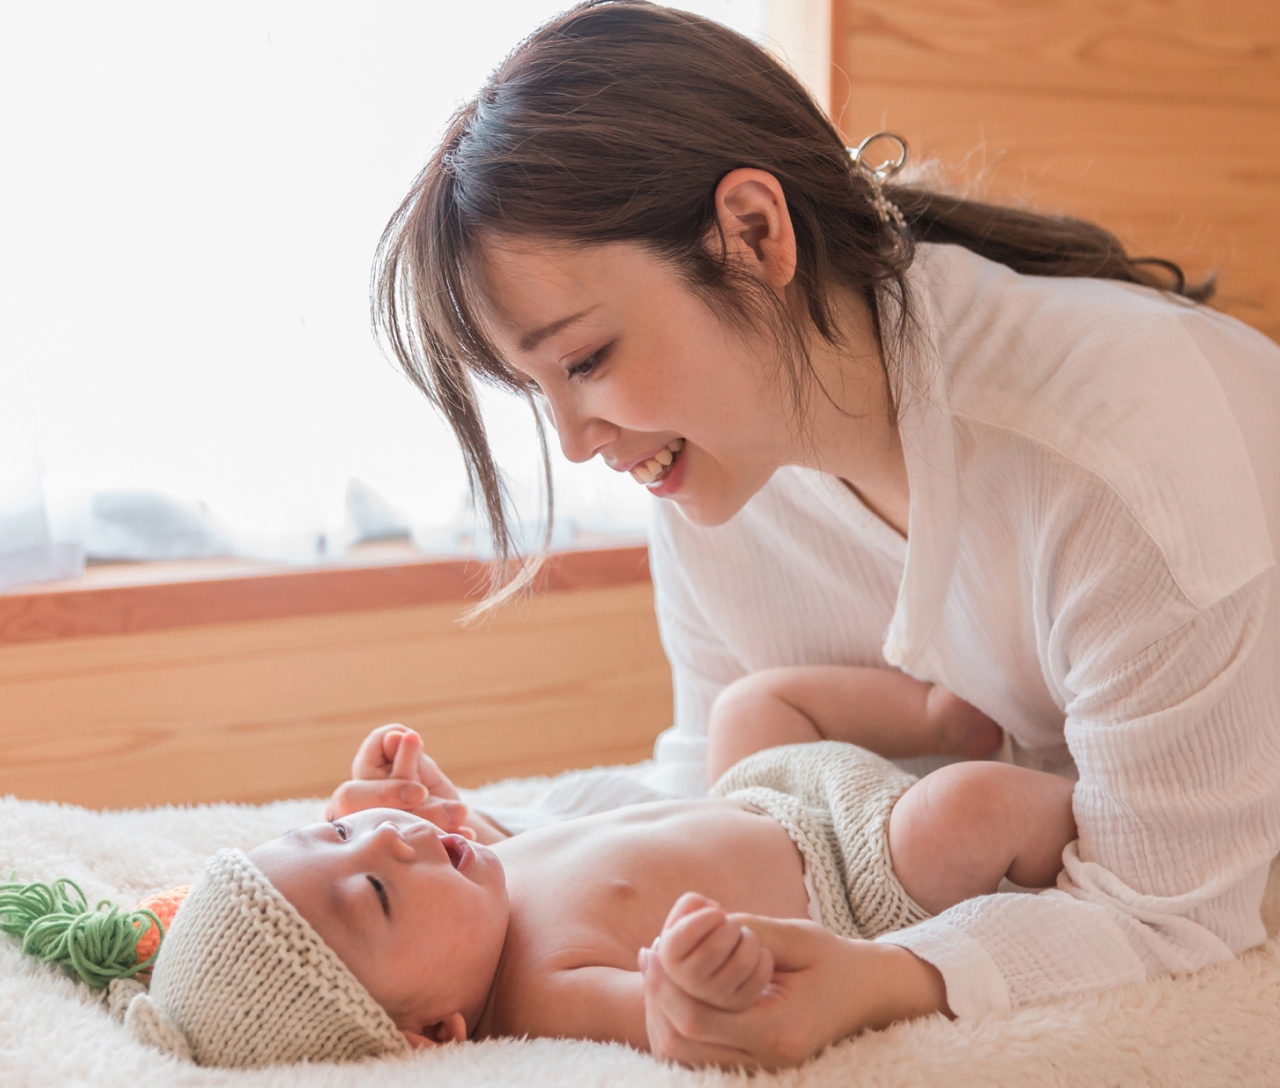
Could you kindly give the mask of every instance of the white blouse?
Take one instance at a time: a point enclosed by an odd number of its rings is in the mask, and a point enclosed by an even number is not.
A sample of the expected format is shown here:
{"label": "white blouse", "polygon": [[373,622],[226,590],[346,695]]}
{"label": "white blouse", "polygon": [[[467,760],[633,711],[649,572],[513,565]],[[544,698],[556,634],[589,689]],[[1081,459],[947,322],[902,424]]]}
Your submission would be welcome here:
{"label": "white blouse", "polygon": [[919,327],[905,359],[908,380],[899,417],[910,487],[909,537],[905,541],[832,476],[784,468],[732,521],[713,530],[692,526],[672,503],[658,503],[650,543],[658,616],[675,683],[675,723],[657,742],[655,786],[686,796],[704,794],[707,712],[718,691],[739,676],[769,666],[826,663],[888,665],[948,687],[998,721],[1011,737],[1013,761],[1074,777],[1079,840],[1068,847],[1056,890],[976,898],[884,940],[906,947],[941,969],[952,1011],[963,1016],[1216,962],[1266,939],[1259,908],[1270,861],[1280,850],[1280,605],[1273,542],[1280,541],[1280,348],[1236,320],[1147,289],[1107,281],[1023,276],[956,246],[923,246],[908,278]]}

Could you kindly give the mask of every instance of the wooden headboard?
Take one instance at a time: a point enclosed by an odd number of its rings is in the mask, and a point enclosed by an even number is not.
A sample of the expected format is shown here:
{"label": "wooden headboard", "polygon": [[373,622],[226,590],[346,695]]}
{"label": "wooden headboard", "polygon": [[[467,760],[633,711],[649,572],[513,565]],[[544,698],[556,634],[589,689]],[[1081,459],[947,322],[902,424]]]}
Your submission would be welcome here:
{"label": "wooden headboard", "polygon": [[1193,275],[1220,272],[1219,306],[1280,340],[1280,4],[1273,0],[871,0],[832,0],[832,112],[851,141],[885,127],[906,135],[917,157],[941,159],[954,182],[990,199],[1022,200],[1045,209],[1084,216],[1108,226],[1139,254],[1174,258]]}
{"label": "wooden headboard", "polygon": [[306,571],[263,570],[229,563],[95,569],[83,581],[0,595],[0,794],[102,807],[272,799],[326,794],[347,775],[355,748],[371,727],[397,720],[422,731],[427,749],[459,785],[645,759],[671,715],[671,674],[658,638],[645,548],[629,547],[563,554],[553,559],[539,594],[472,628],[457,622],[484,583],[478,563],[415,559]]}

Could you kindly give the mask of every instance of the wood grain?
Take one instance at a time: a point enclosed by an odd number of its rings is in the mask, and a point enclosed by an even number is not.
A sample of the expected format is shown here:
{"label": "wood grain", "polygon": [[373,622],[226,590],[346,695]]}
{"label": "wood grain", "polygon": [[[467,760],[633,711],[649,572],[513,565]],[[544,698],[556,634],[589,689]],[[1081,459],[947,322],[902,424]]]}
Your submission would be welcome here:
{"label": "wood grain", "polygon": [[[20,592],[0,593],[0,645],[58,639],[164,630],[221,623],[477,600],[487,587],[488,567],[471,560],[419,559],[411,561],[353,564],[303,570],[243,562],[140,564],[105,573],[92,571],[82,579],[33,587]],[[649,577],[646,547],[631,546],[558,553],[548,558],[537,587],[544,592],[645,582]]]}
{"label": "wood grain", "polygon": [[1211,4],[1204,0],[834,0],[832,108],[850,139],[886,126],[906,134],[918,158],[941,161],[940,180],[964,192],[1092,218],[1112,228],[1135,252],[1178,259],[1195,277],[1216,270],[1220,280],[1219,307],[1280,338],[1280,5],[1264,0]]}
{"label": "wood grain", "polygon": [[459,784],[644,759],[671,716],[671,674],[658,639],[650,584],[547,593],[512,607],[476,629],[459,627],[460,603],[282,618],[0,646],[0,794],[102,807],[223,801],[251,802],[327,793],[346,776],[355,747],[371,728],[388,721],[401,721],[422,731],[428,749]]}

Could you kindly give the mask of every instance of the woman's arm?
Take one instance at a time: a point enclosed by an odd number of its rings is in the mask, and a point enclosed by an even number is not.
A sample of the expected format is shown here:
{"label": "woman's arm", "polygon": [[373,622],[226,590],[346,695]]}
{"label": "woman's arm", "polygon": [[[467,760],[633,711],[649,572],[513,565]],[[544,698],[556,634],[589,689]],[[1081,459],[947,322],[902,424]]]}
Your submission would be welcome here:
{"label": "woman's arm", "polygon": [[[1144,565],[1146,578],[1108,584],[1101,579],[1081,580],[1063,602],[1052,641],[1062,664],[1056,679],[1070,691],[1065,734],[1080,774],[1072,802],[1080,838],[1067,849],[1056,889],[1040,895],[994,895],[968,901],[910,929],[879,938],[910,949],[942,971],[951,1008],[962,1017],[1129,982],[1163,971],[1192,971],[1252,947],[1266,938],[1259,910],[1269,864],[1280,848],[1280,695],[1276,682],[1280,637],[1276,569],[1269,569],[1214,604],[1197,609],[1184,599],[1163,568],[1134,548],[1119,556],[1123,566]],[[1146,637],[1153,625],[1165,627],[1154,639]]]}
{"label": "woman's arm", "polygon": [[890,760],[932,755],[952,755],[967,759],[983,759],[998,748],[1003,733],[993,720],[940,685],[922,682],[893,669],[821,665],[764,669],[736,681],[722,691],[711,708],[708,736],[708,779],[713,782],[738,761],[759,750],[780,745],[828,740],[844,741],[864,747]]}

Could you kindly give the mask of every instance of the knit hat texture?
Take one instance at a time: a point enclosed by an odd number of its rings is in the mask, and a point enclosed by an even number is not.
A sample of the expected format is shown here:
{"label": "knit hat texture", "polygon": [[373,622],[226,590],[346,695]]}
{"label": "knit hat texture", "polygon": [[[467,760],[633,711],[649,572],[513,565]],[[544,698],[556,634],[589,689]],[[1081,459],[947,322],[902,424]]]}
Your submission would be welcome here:
{"label": "knit hat texture", "polygon": [[154,967],[150,992],[132,998],[125,1023],[134,1036],[153,1046],[208,1066],[253,1067],[308,1061],[340,1062],[387,1054],[408,1054],[410,1047],[387,1014],[310,925],[241,850],[222,850],[206,862],[206,873],[182,903],[163,942]]}

